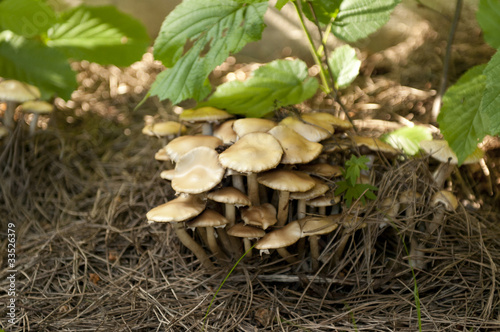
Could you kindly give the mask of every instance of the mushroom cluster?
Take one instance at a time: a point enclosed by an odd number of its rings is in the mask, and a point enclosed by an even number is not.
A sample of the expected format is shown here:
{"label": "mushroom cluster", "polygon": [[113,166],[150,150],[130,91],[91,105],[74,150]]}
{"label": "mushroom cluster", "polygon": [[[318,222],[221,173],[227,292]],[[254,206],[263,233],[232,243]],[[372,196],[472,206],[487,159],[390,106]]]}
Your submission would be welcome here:
{"label": "mushroom cluster", "polygon": [[[208,268],[213,267],[212,255],[218,262],[238,258],[245,252],[251,257],[252,241],[258,240],[254,247],[262,253],[270,253],[275,250],[283,260],[292,263],[309,258],[311,269],[317,269],[322,245],[321,237],[339,228],[343,237],[337,249],[341,251],[351,233],[364,226],[355,213],[341,212],[338,206],[341,197],[334,197],[335,180],[342,175],[341,159],[337,162],[331,158],[331,151],[365,150],[375,158],[381,153],[398,154],[397,150],[377,139],[356,136],[350,132],[351,124],[328,113],[318,112],[289,116],[278,122],[267,119],[244,118],[234,120],[228,113],[218,110],[219,119],[209,118],[210,126],[217,121],[221,122],[212,129],[204,129],[203,134],[180,136],[171,140],[157,154],[157,159],[170,160],[172,167],[162,172],[161,177],[170,181],[177,198],[152,209],[147,214],[148,222],[170,222],[182,243]],[[202,121],[194,116],[196,112],[190,110],[187,115],[179,118],[190,121]],[[195,229],[193,236],[186,232],[188,228]],[[335,131],[342,133],[332,137]],[[200,113],[205,115],[211,108]]]}

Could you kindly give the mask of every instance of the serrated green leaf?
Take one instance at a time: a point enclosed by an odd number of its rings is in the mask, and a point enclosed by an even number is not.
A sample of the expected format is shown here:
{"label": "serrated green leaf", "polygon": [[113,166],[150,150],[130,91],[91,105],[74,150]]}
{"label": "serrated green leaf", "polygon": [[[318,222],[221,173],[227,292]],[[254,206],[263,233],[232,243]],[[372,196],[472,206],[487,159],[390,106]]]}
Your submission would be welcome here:
{"label": "serrated green leaf", "polygon": [[396,130],[383,136],[381,140],[389,144],[396,149],[403,150],[406,154],[412,156],[419,152],[419,143],[424,140],[432,140],[432,135],[429,130],[425,127],[421,126],[416,126],[412,127],[404,127]]}
{"label": "serrated green leaf", "polygon": [[277,0],[275,7],[276,8],[279,10],[280,10],[291,0]]}
{"label": "serrated green leaf", "polygon": [[330,23],[330,21],[336,17],[339,11],[340,3],[341,5],[342,0],[302,0],[302,9],[304,14],[311,22],[315,23],[314,16],[309,5],[310,4],[313,6],[316,17],[321,24],[326,25]]}
{"label": "serrated green leaf", "polygon": [[145,28],[139,21],[111,6],[95,7],[79,6],[62,14],[58,24],[48,31],[47,45],[58,49],[74,60],[85,60],[105,65],[110,64],[118,66],[128,66],[134,62],[140,60],[150,43],[149,37]]}
{"label": "serrated green leaf", "polygon": [[[202,84],[211,71],[225,60],[229,54],[238,51],[249,42],[259,40],[264,26],[263,17],[268,5],[267,1],[254,1],[250,4],[241,3],[229,0],[216,0],[212,1],[198,0],[185,0],[178,6],[171,13],[164,21],[159,35],[154,44],[154,57],[161,60],[166,67],[172,67],[154,83],[150,91],[151,95],[155,95],[162,99],[169,99],[175,104],[190,97],[200,101],[209,94],[205,89],[201,89]],[[184,53],[185,49],[192,43],[192,47]]]}
{"label": "serrated green leaf", "polygon": [[20,36],[27,37],[33,37],[41,34],[47,31],[52,25],[56,23],[56,16],[53,10],[48,5],[41,1],[37,0],[5,0],[0,3],[0,27],[4,30],[9,30]]}
{"label": "serrated green leaf", "polygon": [[38,87],[42,94],[42,99],[47,99],[55,94],[64,99],[67,100],[71,97],[71,93],[77,88],[76,75],[72,70],[65,56],[57,50],[52,49],[37,41],[26,39],[20,36],[17,36],[10,31],[5,31],[0,34],[0,76],[26,82]]}
{"label": "serrated green leaf", "polygon": [[492,135],[500,135],[500,47],[487,65],[483,73],[486,77],[486,88],[479,108],[479,112],[484,114],[489,119],[488,123],[489,125],[487,134]]}
{"label": "serrated green leaf", "polygon": [[474,66],[469,70],[452,86],[448,90],[443,97],[443,105],[440,113],[437,119],[444,137],[448,142],[450,146],[457,156],[459,165],[476,149],[477,145],[484,137],[488,132],[488,122],[487,115],[479,110],[479,106],[486,87],[486,76],[482,74],[486,65]]}
{"label": "serrated green leaf", "polygon": [[276,60],[266,65],[261,67],[254,71],[252,76],[243,82],[237,81],[228,82],[220,85],[212,96],[203,105],[212,106],[223,109],[233,114],[240,114],[250,117],[262,117],[277,107],[299,103],[313,96],[316,92],[319,86],[317,81],[314,77],[309,77],[306,64],[300,60],[286,61],[288,60]]}
{"label": "serrated green leaf", "polygon": [[361,64],[361,61],[357,58],[355,49],[348,45],[343,45],[343,46],[336,48],[331,54],[328,60],[330,68],[331,68],[336,81],[336,84],[340,90],[350,85],[358,75]]}
{"label": "serrated green leaf", "polygon": [[343,0],[340,6],[339,12],[333,23],[332,32],[336,37],[348,42],[353,42],[366,37],[380,28],[389,20],[391,13],[395,7],[402,0]]}
{"label": "serrated green leaf", "polygon": [[500,2],[497,0],[480,0],[478,10],[476,13],[476,17],[479,24],[483,31],[485,41],[489,44],[494,48],[500,47]]}

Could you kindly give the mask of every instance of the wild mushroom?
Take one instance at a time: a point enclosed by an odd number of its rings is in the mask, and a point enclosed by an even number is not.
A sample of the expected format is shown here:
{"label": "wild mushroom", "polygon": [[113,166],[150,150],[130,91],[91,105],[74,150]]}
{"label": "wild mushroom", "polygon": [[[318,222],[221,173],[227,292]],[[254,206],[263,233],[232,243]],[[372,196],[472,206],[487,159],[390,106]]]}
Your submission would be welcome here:
{"label": "wild mushroom", "polygon": [[258,132],[248,134],[242,137],[234,144],[219,155],[219,161],[223,166],[243,173],[247,173],[247,179],[248,195],[253,205],[259,205],[260,202],[257,178],[257,173],[272,169],[278,165],[282,157],[283,151],[278,141],[272,135],[265,133]]}
{"label": "wild mushroom", "polygon": [[33,86],[26,83],[21,82],[14,80],[5,80],[0,83],[0,101],[4,101],[7,105],[3,120],[6,127],[10,129],[14,126],[14,113],[17,106],[21,103],[32,100],[39,99],[41,96],[39,89]]}
{"label": "wild mushroom", "polygon": [[303,119],[307,121],[312,118],[315,122],[318,121],[323,123],[327,123],[333,126],[335,130],[346,131],[353,128],[352,123],[346,120],[341,119],[329,113],[323,112],[312,112],[310,113],[306,113],[302,115]]}
{"label": "wild mushroom", "polygon": [[158,222],[167,222],[172,223],[172,226],[177,236],[183,245],[189,249],[199,259],[201,264],[206,268],[211,269],[215,267],[208,256],[201,246],[187,233],[182,222],[198,215],[205,209],[206,203],[197,195],[186,195],[181,195],[175,199],[151,209],[146,216],[149,223]]}
{"label": "wild mushroom", "polygon": [[53,110],[53,105],[47,102],[43,101],[27,101],[22,103],[20,107],[23,112],[28,113],[33,113],[33,118],[31,119],[29,132],[31,136],[34,135],[37,125],[40,114],[50,114]]}
{"label": "wild mushroom", "polygon": [[213,149],[217,148],[218,146],[222,145],[222,141],[214,136],[198,135],[185,135],[176,138],[171,141],[164,147],[168,156],[170,157],[173,162],[178,162],[179,158],[183,156],[186,153],[197,147],[204,146]]}
{"label": "wild mushroom", "polygon": [[266,203],[259,206],[252,206],[245,209],[241,211],[241,217],[245,224],[258,227],[265,230],[269,227],[275,225],[277,221],[276,214],[276,208],[272,204]]}
{"label": "wild mushroom", "polygon": [[432,197],[431,202],[431,206],[435,207],[436,209],[431,223],[426,223],[427,233],[431,234],[443,225],[444,217],[445,210],[451,212],[455,211],[459,204],[457,199],[453,193],[445,190],[442,190],[435,193]]}
{"label": "wild mushroom", "polygon": [[294,221],[289,223],[283,227],[272,231],[259,240],[255,246],[255,248],[263,252],[269,253],[269,249],[276,249],[280,256],[284,258],[287,262],[292,264],[297,262],[298,260],[286,250],[286,246],[287,247],[294,244],[301,238],[302,232],[300,225],[297,221]]}
{"label": "wild mushroom", "polygon": [[192,220],[186,223],[187,228],[205,228],[207,236],[207,244],[211,252],[219,259],[223,260],[227,258],[223,253],[217,243],[217,240],[215,236],[215,228],[224,228],[229,222],[225,217],[221,215],[217,212],[213,210],[207,209],[201,214]]}
{"label": "wild mushroom", "polygon": [[245,252],[248,252],[247,257],[252,257],[251,246],[250,239],[255,239],[262,238],[266,233],[261,229],[252,226],[248,226],[242,223],[239,223],[234,225],[227,230],[228,235],[234,237],[238,237],[243,239],[244,247]]}
{"label": "wild mushroom", "polygon": [[209,136],[213,135],[213,123],[233,117],[233,116],[225,111],[211,107],[202,107],[197,109],[189,109],[185,110],[180,114],[179,119],[183,121],[190,122],[199,122],[203,123],[202,131],[202,135],[206,135]]}
{"label": "wild mushroom", "polygon": [[332,216],[325,216],[321,217],[307,217],[297,220],[301,227],[302,233],[301,238],[309,237],[311,259],[312,263],[312,270],[317,270],[319,266],[318,260],[320,255],[319,250],[319,236],[324,234],[328,234],[332,232],[338,228],[337,218]]}
{"label": "wild mushroom", "polygon": [[[187,129],[186,127],[178,122],[174,121],[163,121],[165,122],[160,122],[149,125],[147,125],[143,128],[142,133],[149,136],[161,137],[165,137],[167,142],[172,139],[176,136],[181,135],[186,133]],[[163,143],[166,144],[166,142]]]}
{"label": "wild mushroom", "polygon": [[267,132],[271,129],[276,126],[275,122],[271,120],[259,118],[243,118],[234,121],[232,128],[239,138],[240,137],[253,132]]}
{"label": "wild mushroom", "polygon": [[278,125],[289,127],[288,128],[292,129],[302,136],[308,140],[312,142],[318,142],[327,138],[333,135],[334,131],[333,127],[330,124],[315,120],[304,115],[302,117],[303,119],[293,116],[285,117]]}
{"label": "wild mushroom", "polygon": [[237,141],[238,137],[236,133],[232,128],[233,124],[236,120],[228,120],[219,125],[214,129],[213,136],[218,138],[221,139],[224,145],[229,145],[234,143]]}
{"label": "wild mushroom", "polygon": [[283,156],[280,163],[283,164],[306,164],[318,157],[322,150],[322,145],[318,143],[312,142],[306,139],[290,128],[280,125],[271,129],[268,133],[274,136],[280,143],[283,149]]}

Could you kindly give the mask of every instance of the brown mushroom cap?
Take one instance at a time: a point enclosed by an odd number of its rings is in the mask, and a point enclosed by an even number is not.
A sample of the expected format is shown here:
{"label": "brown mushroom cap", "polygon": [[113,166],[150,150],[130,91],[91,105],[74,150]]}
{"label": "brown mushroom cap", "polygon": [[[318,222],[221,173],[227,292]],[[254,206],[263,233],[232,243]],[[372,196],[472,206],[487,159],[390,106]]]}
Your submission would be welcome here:
{"label": "brown mushroom cap", "polygon": [[14,101],[20,103],[22,103],[30,100],[34,100],[40,98],[41,94],[38,88],[34,86],[14,80],[5,80],[0,83],[0,100],[7,101]]}
{"label": "brown mushroom cap", "polygon": [[[312,142],[318,142],[327,138],[331,136],[334,132],[333,127],[329,124],[315,120],[315,119],[308,117],[307,118],[306,114],[302,115],[302,120],[293,116],[287,117],[280,122],[279,125],[289,127],[308,140]],[[308,123],[304,122],[307,121]]]}
{"label": "brown mushroom cap", "polygon": [[334,196],[333,192],[329,192],[324,195],[306,201],[306,205],[314,207],[325,207],[334,205],[340,202],[340,196]]}
{"label": "brown mushroom cap", "polygon": [[213,210],[208,209],[194,219],[186,223],[186,226],[190,228],[199,227],[223,227],[230,222],[223,216],[217,212]]}
{"label": "brown mushroom cap", "polygon": [[332,165],[324,163],[319,163],[317,164],[313,164],[301,165],[298,169],[303,172],[313,175],[319,176],[327,178],[342,176],[343,167],[336,165]]}
{"label": "brown mushroom cap", "polygon": [[234,237],[246,238],[250,239],[263,237],[266,234],[264,230],[252,226],[248,226],[242,223],[238,223],[233,226],[227,230],[227,234]]}
{"label": "brown mushroom cap", "polygon": [[259,174],[257,178],[258,182],[266,186],[275,190],[293,192],[304,192],[313,188],[316,183],[310,176],[305,173],[297,171],[285,170],[273,170],[260,174]]}
{"label": "brown mushroom cap", "polygon": [[279,143],[271,134],[257,132],[248,134],[242,137],[234,144],[220,154],[219,159],[222,165],[227,168],[230,168],[239,172],[252,173],[257,173],[276,167],[279,163],[282,157],[283,151]]}
{"label": "brown mushroom cap", "polygon": [[174,177],[171,184],[173,189],[177,192],[196,194],[210,190],[220,183],[226,170],[218,163],[218,152],[208,147],[202,146],[193,149],[182,156],[179,160],[175,168]]}
{"label": "brown mushroom cap", "polygon": [[456,210],[458,206],[458,201],[456,197],[452,192],[446,190],[442,190],[437,192],[432,196],[431,203],[433,206],[437,206],[439,204],[443,204],[446,210],[451,212]]}
{"label": "brown mushroom cap", "polygon": [[243,118],[236,120],[233,124],[233,129],[239,137],[241,137],[247,134],[254,132],[268,132],[272,128],[276,126],[275,122],[271,120],[258,118]]}
{"label": "brown mushroom cap", "polygon": [[364,146],[373,151],[377,151],[385,153],[395,154],[399,153],[398,150],[397,150],[390,145],[384,142],[377,138],[370,137],[366,137],[354,135],[350,137],[355,143],[356,145],[360,146]]}
{"label": "brown mushroom cap", "polygon": [[203,135],[185,135],[174,139],[165,146],[165,150],[172,161],[177,162],[181,156],[188,152],[197,147],[204,146],[209,148],[214,149],[220,145],[222,145],[222,141],[218,138],[213,136]]}
{"label": "brown mushroom cap", "polygon": [[152,209],[146,215],[148,222],[180,222],[199,215],[205,208],[206,203],[197,195],[180,195],[179,197]]}
{"label": "brown mushroom cap", "polygon": [[296,221],[294,221],[289,223],[280,229],[274,230],[272,232],[268,233],[262,238],[259,240],[255,246],[256,249],[263,250],[282,248],[292,245],[300,239],[302,235],[301,225]]}
{"label": "brown mushroom cap", "polygon": [[237,206],[247,206],[251,205],[250,198],[239,190],[233,187],[225,187],[218,190],[208,193],[207,198],[217,202],[227,204],[231,204]]}
{"label": "brown mushroom cap", "polygon": [[264,230],[271,226],[276,224],[277,220],[276,216],[277,212],[275,207],[272,204],[266,203],[259,206],[252,206],[246,209],[242,210],[241,216],[245,224],[246,224],[262,228]]}
{"label": "brown mushroom cap", "polygon": [[308,163],[318,157],[321,152],[323,147],[321,144],[309,141],[290,128],[280,125],[269,130],[269,134],[273,135],[278,140],[282,147],[284,152],[281,161],[282,164],[289,164]]}
{"label": "brown mushroom cap", "polygon": [[51,104],[45,101],[35,101],[31,100],[25,102],[21,104],[21,108],[24,112],[28,112],[42,114],[47,114],[53,112],[54,107],[53,104]]}
{"label": "brown mushroom cap", "polygon": [[227,145],[232,144],[237,141],[237,135],[235,131],[234,131],[232,127],[235,120],[227,120],[218,126],[214,129],[213,136],[214,136],[222,140],[223,144]]}
{"label": "brown mushroom cap", "polygon": [[311,112],[313,113],[308,113],[303,115],[307,115],[306,119],[311,118],[317,121],[330,124],[331,125],[336,129],[344,130],[348,130],[353,128],[353,126],[349,121],[345,120],[343,120],[329,113],[323,112]]}
{"label": "brown mushroom cap", "polygon": [[169,161],[170,159],[167,154],[165,149],[164,148],[160,148],[155,154],[155,159],[161,161]]}
{"label": "brown mushroom cap", "polygon": [[184,134],[187,130],[185,126],[177,122],[173,121],[166,121],[164,122],[155,123],[151,125],[147,125],[142,129],[142,133],[149,136],[160,136],[160,137],[180,134]]}
{"label": "brown mushroom cap", "polygon": [[[443,163],[449,162],[454,165],[458,164],[458,159],[456,155],[450,147],[446,140],[432,140],[428,141],[420,141],[420,148],[426,153],[430,155],[435,159]],[[478,148],[469,156],[464,160],[463,164],[468,164],[477,163],[482,158],[484,154],[482,150]]]}
{"label": "brown mushroom cap", "polygon": [[302,234],[301,237],[316,235],[321,235],[330,233],[339,227],[338,223],[339,217],[333,216],[329,216],[315,217],[309,216],[296,221],[301,225]]}
{"label": "brown mushroom cap", "polygon": [[316,178],[312,178],[315,183],[315,184],[311,189],[304,192],[293,192],[289,195],[291,199],[304,200],[308,200],[313,199],[319,196],[323,195],[329,190],[329,186],[326,184],[321,180]]}
{"label": "brown mushroom cap", "polygon": [[224,120],[233,117],[233,116],[225,111],[212,107],[202,107],[195,109],[186,109],[180,114],[179,119],[190,122],[214,122]]}

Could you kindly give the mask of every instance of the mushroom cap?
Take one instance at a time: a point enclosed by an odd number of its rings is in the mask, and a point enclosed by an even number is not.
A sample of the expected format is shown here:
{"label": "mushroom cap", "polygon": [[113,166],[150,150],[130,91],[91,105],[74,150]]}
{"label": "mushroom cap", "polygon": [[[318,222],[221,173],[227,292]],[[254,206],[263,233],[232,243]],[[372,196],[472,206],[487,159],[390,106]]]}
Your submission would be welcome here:
{"label": "mushroom cap", "polygon": [[[458,159],[455,153],[449,146],[448,142],[445,140],[428,140],[420,142],[420,148],[426,153],[430,155],[435,159],[443,163],[449,162],[454,165],[458,164]],[[482,150],[478,148],[469,156],[464,160],[463,164],[468,164],[477,163],[482,158],[484,154]]]}
{"label": "mushroom cap", "polygon": [[151,125],[147,125],[142,129],[142,133],[149,136],[160,136],[160,137],[180,134],[184,134],[187,130],[185,126],[177,122],[173,121],[166,121],[164,122],[155,123]]}
{"label": "mushroom cap", "polygon": [[155,159],[161,161],[169,161],[170,159],[167,153],[166,152],[165,148],[160,148],[155,154]]}
{"label": "mushroom cap", "polygon": [[180,195],[180,196],[168,202],[151,209],[146,215],[148,222],[180,222],[189,219],[198,215],[205,209],[206,203],[197,195]]}
{"label": "mushroom cap", "polygon": [[172,181],[175,176],[175,169],[170,169],[168,170],[163,170],[160,174],[160,178],[165,179],[171,181]]}
{"label": "mushroom cap", "polygon": [[236,120],[233,124],[233,129],[239,137],[241,137],[247,134],[254,132],[267,132],[271,129],[277,125],[273,120],[258,118],[243,118]]}
{"label": "mushroom cap", "polygon": [[201,135],[184,135],[176,138],[169,142],[165,147],[165,149],[172,161],[177,162],[184,154],[197,147],[203,146],[208,147],[214,149],[223,144],[219,138],[213,136]]}
{"label": "mushroom cap", "polygon": [[313,188],[316,183],[308,174],[299,171],[285,170],[273,170],[257,175],[257,181],[261,184],[270,188],[281,191],[298,192],[304,192],[309,190]]}
{"label": "mushroom cap", "polygon": [[174,177],[171,184],[173,189],[178,192],[197,194],[210,190],[220,183],[224,175],[225,169],[220,164],[218,160],[218,152],[208,147],[202,146],[193,149],[182,156],[177,163],[175,169]]}
{"label": "mushroom cap", "polygon": [[313,199],[319,196],[323,195],[329,190],[329,186],[326,184],[321,180],[316,178],[312,178],[315,183],[315,184],[311,189],[304,192],[292,192],[290,193],[290,197],[291,199],[306,200]]}
{"label": "mushroom cap", "polygon": [[232,127],[235,120],[227,120],[215,128],[213,132],[213,135],[218,138],[222,140],[223,144],[227,145],[232,144],[237,141],[238,138],[236,133],[233,129]]}
{"label": "mushroom cap", "polygon": [[234,237],[247,238],[251,239],[252,238],[260,238],[264,236],[266,234],[265,231],[256,227],[246,225],[242,223],[239,223],[234,225],[227,230],[227,234]]}
{"label": "mushroom cap", "polygon": [[432,196],[431,202],[432,206],[436,206],[441,203],[442,204],[443,204],[446,210],[451,212],[456,210],[458,206],[458,201],[456,197],[452,192],[446,190],[442,190],[437,192]]}
{"label": "mushroom cap", "polygon": [[313,207],[323,207],[332,206],[340,202],[340,196],[335,196],[333,192],[330,191],[324,195],[306,201],[306,205]]}
{"label": "mushroom cap", "polygon": [[339,217],[331,216],[327,216],[317,217],[309,216],[302,219],[297,220],[301,227],[302,233],[301,237],[316,235],[321,235],[330,233],[339,227],[338,221]]}
{"label": "mushroom cap", "polygon": [[314,164],[300,165],[299,170],[309,174],[323,177],[328,178],[342,176],[343,167],[336,165],[332,165],[324,163],[317,163],[319,164]]}
{"label": "mushroom cap", "polygon": [[51,104],[45,101],[37,101],[31,100],[25,102],[21,104],[21,107],[24,112],[28,112],[42,114],[47,114],[52,112],[54,108],[55,107]]}
{"label": "mushroom cap", "polygon": [[290,116],[283,119],[279,124],[283,126],[289,127],[308,140],[312,142],[318,142],[327,138],[333,135],[334,131],[333,127],[329,124],[322,122],[318,121],[313,118],[306,116],[307,114],[302,114],[302,120],[294,116]]}
{"label": "mushroom cap", "polygon": [[283,151],[278,141],[271,135],[266,133],[265,133],[258,132],[248,134],[242,137],[235,143],[219,155],[219,159],[222,165],[227,168],[230,168],[239,172],[252,173],[261,172],[276,167],[279,163],[282,157]]}
{"label": "mushroom cap", "polygon": [[353,135],[351,137],[355,144],[359,146],[364,146],[373,151],[377,151],[385,153],[396,154],[400,153],[394,148],[390,145],[384,142],[377,138]]}
{"label": "mushroom cap", "polygon": [[308,163],[318,157],[322,150],[323,146],[318,143],[309,141],[295,131],[287,127],[280,125],[269,130],[269,134],[273,135],[279,142],[283,150],[283,156],[281,160],[281,164],[289,164]]}
{"label": "mushroom cap", "polygon": [[245,224],[259,227],[265,230],[265,229],[277,223],[277,219],[276,215],[277,213],[276,208],[272,204],[266,203],[259,206],[252,206],[248,208],[241,211],[241,216]]}
{"label": "mushroom cap", "polygon": [[422,195],[419,193],[411,190],[407,190],[399,193],[398,199],[401,204],[409,204],[420,198],[421,198]]}
{"label": "mushroom cap", "polygon": [[311,118],[317,121],[323,122],[332,125],[335,129],[348,130],[353,128],[353,125],[348,120],[344,120],[337,117],[329,113],[323,112],[313,112],[311,113],[307,113],[307,117],[305,118]]}
{"label": "mushroom cap", "polygon": [[220,203],[236,205],[237,206],[250,206],[251,202],[248,196],[243,193],[239,190],[233,187],[225,187],[218,190],[211,192],[207,194],[207,198]]}
{"label": "mushroom cap", "polygon": [[207,209],[203,213],[199,215],[194,219],[186,223],[186,226],[190,228],[201,227],[223,227],[230,222],[223,216],[217,212],[213,210]]}
{"label": "mushroom cap", "polygon": [[380,208],[381,212],[385,212],[384,213],[391,218],[395,218],[398,214],[400,209],[400,202],[392,197],[387,197],[381,201],[380,204]]}
{"label": "mushroom cap", "polygon": [[268,233],[256,243],[255,248],[261,250],[283,248],[291,245],[298,241],[302,236],[302,232],[300,224],[296,221],[294,221],[289,223],[280,229],[274,230],[272,232]]}
{"label": "mushroom cap", "polygon": [[41,94],[38,88],[29,84],[14,80],[5,80],[0,83],[0,100],[7,101],[14,101],[20,103],[40,98]]}
{"label": "mushroom cap", "polygon": [[180,114],[179,119],[184,121],[193,122],[215,122],[219,121],[233,117],[233,116],[225,111],[212,107],[202,107],[195,109],[189,109],[185,110]]}

